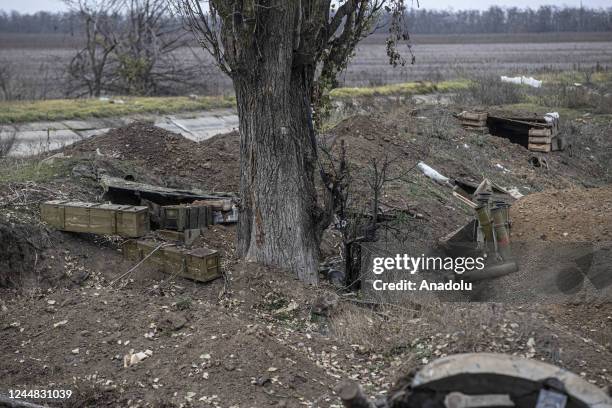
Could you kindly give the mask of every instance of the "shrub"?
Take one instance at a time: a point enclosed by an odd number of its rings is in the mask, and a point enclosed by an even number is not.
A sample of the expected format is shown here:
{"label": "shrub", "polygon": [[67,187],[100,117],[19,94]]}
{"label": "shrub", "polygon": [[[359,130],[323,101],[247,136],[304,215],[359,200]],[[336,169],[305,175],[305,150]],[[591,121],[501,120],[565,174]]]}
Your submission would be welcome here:
{"label": "shrub", "polygon": [[538,103],[544,106],[548,106],[573,109],[583,109],[592,110],[598,113],[612,113],[612,95],[604,89],[599,90],[584,86],[568,85],[564,84],[559,86],[551,87],[541,91],[538,96]]}
{"label": "shrub", "polygon": [[501,81],[500,77],[492,75],[479,75],[471,79],[467,88],[459,92],[455,97],[455,101],[459,103],[465,103],[483,105],[496,105],[515,104],[525,101],[525,92],[522,86],[504,82]]}
{"label": "shrub", "polygon": [[12,132],[0,133],[0,158],[6,157],[14,144],[16,136],[16,132]]}

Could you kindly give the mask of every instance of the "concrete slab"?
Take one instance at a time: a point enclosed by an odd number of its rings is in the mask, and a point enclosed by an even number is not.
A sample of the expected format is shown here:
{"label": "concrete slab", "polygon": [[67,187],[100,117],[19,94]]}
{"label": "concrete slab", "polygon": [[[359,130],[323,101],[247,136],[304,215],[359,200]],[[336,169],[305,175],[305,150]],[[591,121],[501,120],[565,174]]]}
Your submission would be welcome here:
{"label": "concrete slab", "polygon": [[186,119],[190,119],[202,117],[223,117],[227,116],[236,115],[236,109],[227,108],[225,109],[216,109],[205,111],[193,111],[178,113],[169,116],[176,118]]}
{"label": "concrete slab", "polygon": [[230,110],[230,114],[224,116],[211,114],[209,111],[205,114],[191,117],[179,116],[167,116],[166,118],[158,120],[155,125],[164,129],[181,134],[185,137],[198,142],[206,140],[215,135],[222,133],[227,133],[239,128],[239,123],[238,116]]}
{"label": "concrete slab", "polygon": [[30,156],[61,148],[81,139],[79,135],[73,131],[64,129],[65,130],[33,131],[17,131],[15,142],[8,156]]}
{"label": "concrete slab", "polygon": [[112,129],[110,128],[99,128],[97,129],[92,129],[79,131],[77,132],[79,136],[83,139],[86,139],[95,136],[103,134]]}
{"label": "concrete slab", "polygon": [[20,131],[45,131],[49,129],[54,130],[63,130],[68,128],[64,123],[56,121],[41,121],[39,122],[22,123],[15,125]]}
{"label": "concrete slab", "polygon": [[191,140],[199,142],[218,134],[231,132],[239,127],[239,121],[235,111],[231,109],[218,109],[210,111],[187,112],[179,114],[160,117],[155,115],[147,114],[134,115],[127,117],[101,118],[94,118],[90,120],[70,120],[54,122],[45,121],[14,125],[3,125],[0,129],[0,134],[9,135],[14,131],[16,138],[15,143],[8,155],[12,156],[23,156],[34,155],[66,146],[79,140],[102,134],[111,129],[127,125],[136,121],[145,121],[153,123],[157,126],[172,132],[178,133]]}
{"label": "concrete slab", "polygon": [[67,127],[72,130],[87,130],[100,128],[105,127],[105,121],[92,119],[93,120],[70,120],[61,122]]}
{"label": "concrete slab", "polygon": [[164,122],[156,122],[155,125],[156,126],[163,129],[168,130],[168,131],[181,134],[186,137],[191,136],[193,136],[187,132],[186,132],[182,129],[176,126],[175,124],[163,121]]}
{"label": "concrete slab", "polygon": [[10,135],[16,132],[17,130],[14,126],[10,125],[4,125],[0,126],[0,135]]}
{"label": "concrete slab", "polygon": [[186,127],[190,129],[205,129],[221,127],[227,125],[221,117],[198,117],[200,118],[186,119],[175,119],[175,121],[180,123]]}

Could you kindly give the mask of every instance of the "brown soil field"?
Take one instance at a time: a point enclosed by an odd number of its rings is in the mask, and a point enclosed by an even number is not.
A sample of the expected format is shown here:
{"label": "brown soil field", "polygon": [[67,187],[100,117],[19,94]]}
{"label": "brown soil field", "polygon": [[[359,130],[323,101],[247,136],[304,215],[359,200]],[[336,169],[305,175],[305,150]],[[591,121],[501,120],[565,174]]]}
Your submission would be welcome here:
{"label": "brown soil field", "polygon": [[[342,86],[363,86],[414,81],[451,79],[486,73],[498,75],[524,75],[536,73],[543,70],[554,71],[573,69],[584,69],[598,65],[603,69],[612,67],[612,39],[609,33],[549,33],[541,34],[430,36],[414,36],[412,50],[416,57],[416,64],[395,68],[389,67],[383,36],[377,35],[371,37],[358,46],[355,56],[340,78]],[[0,63],[9,64],[14,74],[12,80],[16,88],[23,87],[24,98],[62,98],[65,87],[59,85],[64,78],[66,67],[75,51],[79,39],[70,36],[54,35],[0,34]],[[177,56],[186,64],[197,64],[206,68],[199,86],[182,88],[177,85],[176,94],[198,93],[219,95],[232,91],[230,80],[214,67],[208,55],[195,45],[189,49],[177,50]]]}
{"label": "brown soil field", "polygon": [[[513,225],[513,234],[522,240],[544,240],[558,242],[589,242],[612,241],[612,193],[609,186],[604,188],[555,190],[531,194],[520,200],[513,206],[512,211],[516,221]],[[561,222],[562,228],[558,229]]]}

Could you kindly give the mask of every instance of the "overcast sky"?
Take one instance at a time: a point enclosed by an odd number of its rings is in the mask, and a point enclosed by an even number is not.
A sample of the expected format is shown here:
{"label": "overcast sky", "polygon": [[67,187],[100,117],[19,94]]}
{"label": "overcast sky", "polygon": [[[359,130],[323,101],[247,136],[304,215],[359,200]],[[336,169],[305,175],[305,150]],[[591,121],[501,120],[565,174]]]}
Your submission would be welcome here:
{"label": "overcast sky", "polygon": [[[551,0],[504,0],[500,1],[482,0],[420,0],[421,8],[436,9],[445,9],[452,8],[456,10],[463,9],[485,9],[493,5],[497,5],[503,7],[515,6],[523,8],[528,7],[536,8],[541,5],[554,4],[572,6],[580,6],[580,0],[564,0],[558,3]],[[59,11],[64,9],[62,2],[59,0],[0,0],[0,9],[8,11],[12,10],[16,10],[20,12],[33,12],[42,10],[49,11]],[[612,0],[583,0],[583,6],[588,7],[597,8],[602,7],[606,8],[612,6]],[[416,6],[416,0],[413,2]]]}

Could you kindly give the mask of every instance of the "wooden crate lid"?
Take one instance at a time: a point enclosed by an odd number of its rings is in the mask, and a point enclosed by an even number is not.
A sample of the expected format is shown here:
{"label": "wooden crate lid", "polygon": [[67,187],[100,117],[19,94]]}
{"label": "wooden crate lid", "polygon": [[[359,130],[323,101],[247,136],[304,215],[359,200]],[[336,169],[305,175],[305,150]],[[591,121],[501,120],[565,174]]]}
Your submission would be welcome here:
{"label": "wooden crate lid", "polygon": [[201,258],[204,258],[211,255],[215,255],[219,252],[205,247],[200,247],[189,251],[188,253],[193,256]]}
{"label": "wooden crate lid", "polygon": [[52,205],[57,206],[55,205],[60,205],[70,202],[66,200],[48,200],[50,201],[43,202],[42,205]]}
{"label": "wooden crate lid", "polygon": [[117,211],[134,213],[139,212],[148,211],[148,207],[144,206],[121,205],[115,204],[99,204],[97,208],[109,210],[113,210]]}
{"label": "wooden crate lid", "polygon": [[97,203],[92,203],[76,201],[69,201],[71,202],[66,202],[62,204],[62,205],[66,207],[79,208],[90,208],[94,207],[98,205]]}

